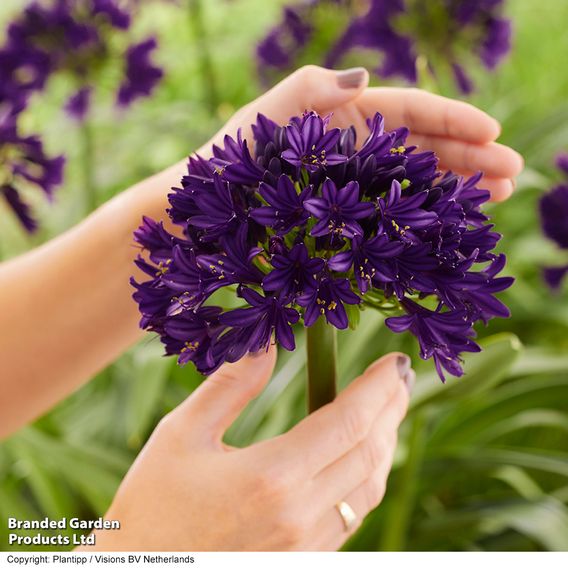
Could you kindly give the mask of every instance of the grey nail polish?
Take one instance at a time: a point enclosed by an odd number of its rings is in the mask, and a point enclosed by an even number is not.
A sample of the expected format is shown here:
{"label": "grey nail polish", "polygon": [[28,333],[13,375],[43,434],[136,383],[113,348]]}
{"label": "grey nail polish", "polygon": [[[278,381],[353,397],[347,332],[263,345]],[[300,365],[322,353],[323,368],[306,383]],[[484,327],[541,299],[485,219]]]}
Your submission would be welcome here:
{"label": "grey nail polish", "polygon": [[405,380],[405,377],[409,370],[411,370],[411,358],[406,355],[399,355],[397,358],[397,367],[401,380]]}
{"label": "grey nail polish", "polygon": [[338,86],[343,89],[354,89],[359,87],[363,84],[366,74],[366,70],[362,67],[358,67],[336,72]]}
{"label": "grey nail polish", "polygon": [[414,388],[414,387],[416,380],[416,374],[414,370],[413,369],[409,369],[403,379],[407,388],[409,394],[411,394]]}

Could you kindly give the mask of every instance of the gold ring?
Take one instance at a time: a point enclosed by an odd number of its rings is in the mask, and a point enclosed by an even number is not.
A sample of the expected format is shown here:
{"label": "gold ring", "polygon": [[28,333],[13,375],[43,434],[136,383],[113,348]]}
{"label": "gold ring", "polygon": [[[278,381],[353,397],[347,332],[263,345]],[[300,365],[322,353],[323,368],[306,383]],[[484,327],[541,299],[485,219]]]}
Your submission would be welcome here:
{"label": "gold ring", "polygon": [[357,520],[357,516],[352,508],[349,504],[344,501],[342,501],[335,505],[335,506],[341,517],[344,527],[345,531],[350,531],[352,527],[356,524]]}

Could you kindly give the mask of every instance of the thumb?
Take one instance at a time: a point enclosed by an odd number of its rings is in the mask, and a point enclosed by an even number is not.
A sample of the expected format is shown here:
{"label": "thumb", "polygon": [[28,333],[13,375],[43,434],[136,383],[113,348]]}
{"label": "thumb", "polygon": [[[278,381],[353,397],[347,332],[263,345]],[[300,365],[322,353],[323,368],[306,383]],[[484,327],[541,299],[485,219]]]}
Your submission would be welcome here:
{"label": "thumb", "polygon": [[354,99],[368,86],[369,74],[365,68],[359,67],[339,71],[327,69],[317,66],[309,65],[299,69],[280,83],[269,92],[269,96],[275,96],[280,100],[280,104],[283,99],[294,100],[297,107],[296,111],[298,114],[306,110],[315,110],[319,113],[325,113],[333,110]]}
{"label": "thumb", "polygon": [[277,350],[275,346],[271,345],[269,351],[261,351],[255,354],[245,356],[236,363],[227,363],[209,377],[174,411],[180,419],[191,423],[191,431],[198,439],[215,443],[220,442],[225,432],[250,401],[260,393],[272,375],[276,361]]}

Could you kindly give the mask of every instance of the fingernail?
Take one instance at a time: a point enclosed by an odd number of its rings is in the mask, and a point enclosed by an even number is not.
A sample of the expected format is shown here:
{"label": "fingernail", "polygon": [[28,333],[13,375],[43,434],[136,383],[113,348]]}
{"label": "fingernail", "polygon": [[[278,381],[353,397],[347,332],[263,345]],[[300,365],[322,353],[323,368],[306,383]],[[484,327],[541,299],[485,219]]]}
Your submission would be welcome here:
{"label": "fingernail", "polygon": [[366,69],[362,67],[358,67],[336,72],[338,86],[343,89],[352,89],[359,88],[363,83],[365,79],[366,75]]}
{"label": "fingernail", "polygon": [[409,395],[412,394],[416,380],[416,374],[414,370],[413,369],[409,369],[403,380],[405,384],[408,391]]}
{"label": "fingernail", "polygon": [[495,128],[497,133],[495,137],[495,139],[499,138],[502,132],[502,126],[500,122],[496,119],[493,119]]}
{"label": "fingernail", "polygon": [[416,375],[414,371],[411,367],[411,360],[408,356],[404,355],[400,355],[397,359],[397,366],[400,378],[404,382],[407,389],[408,389],[409,395],[413,390],[416,378]]}
{"label": "fingernail", "polygon": [[411,368],[411,358],[406,355],[399,355],[397,358],[397,368],[401,379],[404,380],[406,375]]}

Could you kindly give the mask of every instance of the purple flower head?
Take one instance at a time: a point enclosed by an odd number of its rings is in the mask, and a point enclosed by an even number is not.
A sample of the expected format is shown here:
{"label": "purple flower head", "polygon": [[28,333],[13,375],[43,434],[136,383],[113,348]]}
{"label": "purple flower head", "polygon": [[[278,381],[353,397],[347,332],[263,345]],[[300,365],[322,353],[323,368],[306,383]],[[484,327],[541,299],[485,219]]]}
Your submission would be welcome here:
{"label": "purple flower head", "polygon": [[[499,238],[480,209],[489,193],[477,187],[480,174],[465,180],[453,174],[439,175],[436,156],[405,145],[409,130],[402,128],[387,133],[379,113],[368,122],[369,133],[359,148],[355,128],[329,129],[329,120],[310,111],[282,126],[260,115],[252,128],[252,140],[226,137],[222,147],[213,147],[213,158],[190,157],[187,174],[169,196],[171,221],[181,228],[182,237],[175,237],[161,225],[146,218],[134,237],[146,252],[136,261],[146,280],[132,282],[142,316],[141,326],[159,334],[169,354],[178,354],[181,364],[191,360],[202,373],[210,373],[224,362],[234,362],[248,353],[266,349],[272,340],[291,350],[295,348],[294,327],[298,322],[310,328],[322,316],[328,324],[343,330],[356,322],[356,312],[366,307],[398,306],[407,314],[387,320],[394,331],[412,331],[419,339],[422,357],[433,358],[442,379],[445,372],[461,375],[460,353],[479,349],[472,340],[474,323],[508,315],[508,310],[494,295],[510,286],[513,279],[499,276],[506,260],[493,252]],[[214,305],[218,289],[234,294],[238,307],[228,310]],[[434,312],[421,303],[439,306]]]}
{"label": "purple flower head", "polygon": [[[364,13],[353,9],[353,4],[344,0],[311,0],[293,8],[285,8],[282,22],[267,35],[257,48],[260,76],[266,78],[270,70],[292,70],[308,54],[312,62],[334,67],[341,65],[344,57],[358,49],[377,52],[375,72],[382,78],[401,77],[414,85],[418,78],[417,66],[425,65],[433,76],[446,72],[448,67],[459,90],[467,95],[475,88],[469,72],[470,65],[479,63],[493,71],[511,50],[512,22],[503,16],[504,0],[388,0],[370,0],[360,5],[368,9]],[[316,47],[310,39],[328,23],[320,14],[331,10],[342,12],[345,22],[342,33],[332,39],[331,48],[319,53],[320,61],[313,59]],[[434,65],[439,61],[447,61],[448,66]]]}
{"label": "purple flower head", "polygon": [[163,71],[150,62],[150,54],[157,46],[155,38],[149,38],[131,46],[124,56],[119,44],[114,40],[114,36],[126,34],[131,26],[131,12],[136,2],[117,0],[50,0],[46,2],[34,0],[16,18],[8,27],[7,39],[0,49],[0,71],[2,78],[0,89],[0,101],[10,101],[14,104],[24,102],[35,92],[43,90],[52,74],[64,74],[81,87],[69,99],[64,107],[73,118],[83,120],[87,115],[91,95],[99,81],[100,74],[124,58],[124,79],[120,85],[117,98],[121,106],[127,105],[141,96],[149,96],[163,75]]}

